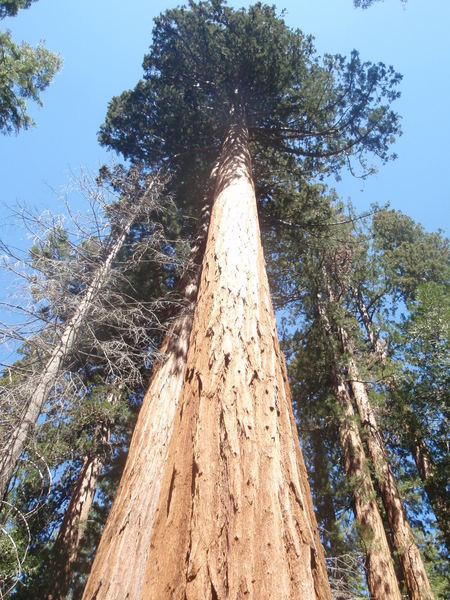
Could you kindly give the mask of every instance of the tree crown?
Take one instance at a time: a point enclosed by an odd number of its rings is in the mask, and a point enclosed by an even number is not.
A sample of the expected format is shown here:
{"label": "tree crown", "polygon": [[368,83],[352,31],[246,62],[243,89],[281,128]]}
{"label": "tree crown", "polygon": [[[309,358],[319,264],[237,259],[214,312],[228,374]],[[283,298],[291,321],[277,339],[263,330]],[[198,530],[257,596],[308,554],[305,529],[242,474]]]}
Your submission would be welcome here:
{"label": "tree crown", "polygon": [[37,0],[2,0],[0,3],[0,20],[8,16],[16,16],[19,10],[25,8],[25,9],[30,7],[32,3]]}
{"label": "tree crown", "polygon": [[291,156],[304,173],[335,172],[352,157],[361,162],[365,173],[370,167],[365,161],[368,153],[377,155],[383,162],[390,157],[389,146],[399,129],[399,117],[388,106],[399,95],[395,88],[401,79],[393,68],[361,61],[355,50],[348,59],[338,55],[319,58],[314,50],[312,38],[288,27],[273,7],[258,3],[246,9],[233,10],[220,0],[191,1],[188,6],[167,11],[156,19],[150,51],[144,58],[144,78],[132,89],[111,100],[105,122],[100,129],[100,143],[116,149],[129,159],[143,160],[152,166],[173,159],[192,162],[193,156],[203,158],[213,151],[214,157],[230,122],[244,117],[249,130],[250,140],[255,146],[254,160],[264,162],[274,154]]}

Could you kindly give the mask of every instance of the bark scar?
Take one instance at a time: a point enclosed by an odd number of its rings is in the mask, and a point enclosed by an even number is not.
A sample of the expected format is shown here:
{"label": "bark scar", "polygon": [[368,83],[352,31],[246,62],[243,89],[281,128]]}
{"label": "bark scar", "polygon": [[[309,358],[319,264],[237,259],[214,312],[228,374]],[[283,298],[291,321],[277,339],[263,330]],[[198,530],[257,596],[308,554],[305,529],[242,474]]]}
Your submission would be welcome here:
{"label": "bark scar", "polygon": [[176,469],[174,466],[172,473],[169,489],[167,505],[167,516],[169,515],[170,507],[173,493],[174,485],[176,474]]}

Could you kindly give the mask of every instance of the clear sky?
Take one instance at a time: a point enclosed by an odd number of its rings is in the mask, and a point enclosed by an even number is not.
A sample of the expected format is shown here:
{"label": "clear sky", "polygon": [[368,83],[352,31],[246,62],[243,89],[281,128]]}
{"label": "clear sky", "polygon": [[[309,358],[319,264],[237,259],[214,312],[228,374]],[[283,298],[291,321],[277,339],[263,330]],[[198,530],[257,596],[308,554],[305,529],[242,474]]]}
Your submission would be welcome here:
{"label": "clear sky", "polygon": [[[17,229],[6,226],[8,210],[4,207],[18,202],[37,207],[57,210],[58,203],[51,188],[58,190],[66,184],[70,172],[86,166],[95,171],[109,156],[97,143],[97,131],[104,118],[109,98],[134,86],[142,73],[142,59],[150,43],[153,17],[165,9],[181,4],[176,0],[40,0],[14,18],[5,19],[0,26],[11,30],[16,41],[23,39],[33,44],[45,39],[47,47],[60,53],[64,60],[63,68],[43,96],[44,108],[31,110],[37,126],[16,136],[0,136],[0,161],[2,219],[0,235],[21,244],[25,243]],[[449,113],[450,71],[449,67],[450,51],[450,0],[411,0],[405,5],[398,0],[387,0],[375,4],[368,10],[354,9],[352,0],[276,0],[277,8],[286,10],[286,23],[316,37],[317,51],[347,54],[355,47],[364,59],[392,64],[404,77],[401,87],[402,97],[395,106],[403,118],[403,134],[395,148],[400,159],[384,167],[365,183],[346,175],[335,187],[343,198],[351,198],[358,210],[364,210],[373,202],[383,203],[387,201],[423,223],[427,229],[448,228],[449,187],[448,183],[450,127]],[[248,6],[249,2],[233,0],[228,3],[234,7]]]}

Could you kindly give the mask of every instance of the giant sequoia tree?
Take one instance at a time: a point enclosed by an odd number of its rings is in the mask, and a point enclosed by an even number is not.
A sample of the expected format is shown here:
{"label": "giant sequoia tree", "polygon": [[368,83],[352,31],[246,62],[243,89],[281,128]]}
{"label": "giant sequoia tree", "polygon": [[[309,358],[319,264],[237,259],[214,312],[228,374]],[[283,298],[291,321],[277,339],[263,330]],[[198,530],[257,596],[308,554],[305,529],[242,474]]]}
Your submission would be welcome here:
{"label": "giant sequoia tree", "polygon": [[[329,588],[305,469],[297,436],[283,360],[279,349],[260,239],[255,186],[261,215],[269,217],[275,207],[300,202],[299,186],[306,190],[312,177],[338,171],[346,162],[358,162],[366,173],[368,153],[387,161],[389,144],[398,129],[398,118],[387,105],[398,95],[393,89],[400,78],[391,68],[361,62],[355,51],[348,61],[341,56],[317,58],[310,39],[288,28],[273,8],[259,4],[236,12],[216,0],[210,0],[167,12],[156,20],[151,51],[144,59],[145,77],[133,90],[113,99],[100,135],[101,142],[118,150],[128,159],[144,161],[150,169],[168,161],[177,175],[175,188],[180,214],[198,217],[207,188],[214,181],[213,205],[194,312],[178,330],[180,344],[167,345],[167,365],[157,368],[137,424],[128,462],[84,594],[85,599],[157,598],[329,598]],[[152,494],[142,493],[149,485],[139,471],[146,468],[143,455],[151,456],[151,472],[161,483],[150,482]],[[158,421],[164,424],[164,436],[157,431]],[[290,181],[289,192],[283,191],[283,181]],[[130,556],[130,541],[136,551]]]}

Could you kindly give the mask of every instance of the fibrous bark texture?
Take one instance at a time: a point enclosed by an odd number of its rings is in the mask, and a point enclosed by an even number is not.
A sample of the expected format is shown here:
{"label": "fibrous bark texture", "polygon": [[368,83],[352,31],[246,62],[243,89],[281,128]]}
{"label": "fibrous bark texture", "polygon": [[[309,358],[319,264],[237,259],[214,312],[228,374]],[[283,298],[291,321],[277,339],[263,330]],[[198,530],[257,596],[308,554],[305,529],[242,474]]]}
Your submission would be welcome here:
{"label": "fibrous bark texture", "polygon": [[342,413],[340,428],[340,438],[344,456],[344,461],[346,473],[352,483],[353,505],[356,520],[359,528],[361,540],[364,548],[366,577],[370,595],[373,600],[401,600],[401,596],[382,519],[377,506],[375,494],[364,450],[356,422],[351,399],[343,379],[336,375],[335,384],[335,393],[340,405]]}
{"label": "fibrous bark texture", "polygon": [[[407,436],[410,440],[411,452],[415,461],[418,473],[423,483],[429,501],[435,514],[439,529],[443,534],[446,546],[450,551],[450,513],[448,493],[444,486],[435,483],[436,469],[424,438],[419,434],[420,428],[417,418],[413,411],[409,410],[404,425]],[[358,300],[358,308],[372,348],[374,355],[383,367],[387,365],[387,354],[385,345],[375,330],[366,307],[360,294],[353,292]],[[386,383],[387,391],[392,395],[395,390],[394,382],[389,379]]]}
{"label": "fibrous bark texture", "polygon": [[[203,252],[210,215],[209,189],[207,189],[202,216],[190,256],[195,270],[187,275],[183,285],[186,304],[174,321],[164,339],[161,349],[164,361],[155,367],[134,431],[124,471],[100,542],[83,597],[109,600],[137,600],[145,597],[142,589],[149,549],[154,515],[167,458],[169,443],[173,427],[174,416],[184,378],[187,349],[192,326],[194,307],[198,286],[198,270],[195,266]],[[214,181],[215,173],[213,168],[210,181]]]}
{"label": "fibrous bark texture", "polygon": [[[174,415],[184,377],[187,347],[192,323],[193,306],[189,304],[175,321],[166,336],[161,349],[166,356],[164,362],[157,366],[144,399],[134,431],[125,468],[100,542],[83,597],[109,600],[137,599],[144,598],[142,590],[151,537],[153,517],[159,494],[162,477],[167,458],[168,446],[173,426]],[[190,290],[195,295],[195,285]]]}
{"label": "fibrous bark texture", "polygon": [[52,585],[52,592],[49,596],[49,600],[65,600],[71,583],[72,564],[76,561],[80,544],[82,539],[97,486],[98,479],[102,466],[102,461],[96,456],[86,456],[83,461],[82,466],[74,487],[55,545],[58,561],[63,561],[58,571],[57,576]]}
{"label": "fibrous bark texture", "polygon": [[[372,482],[364,448],[361,438],[351,398],[344,375],[338,368],[338,357],[335,356],[336,367],[332,369],[331,376],[333,391],[340,408],[339,436],[343,454],[345,471],[351,485],[353,510],[358,527],[361,541],[364,549],[366,577],[371,600],[401,600],[401,595],[382,519],[377,505],[375,492]],[[332,338],[336,333],[328,317],[326,307],[318,297],[318,312],[326,332]],[[328,292],[331,297],[330,288]]]}
{"label": "fibrous bark texture", "polygon": [[[57,575],[52,584],[52,590],[48,600],[65,600],[70,588],[73,564],[77,560],[81,541],[84,534],[97,487],[99,476],[103,466],[102,458],[93,452],[84,457],[80,471],[73,487],[70,499],[53,549],[56,556],[58,570]],[[94,433],[95,448],[104,448],[110,439],[110,426],[106,423],[98,425]],[[117,401],[115,394],[110,394],[107,401],[113,404]]]}
{"label": "fibrous bark texture", "polygon": [[217,181],[215,198],[187,358],[186,370],[160,493],[146,566],[146,577],[141,597],[151,600],[213,600],[230,599],[277,600],[329,598],[330,594],[309,488],[294,421],[283,359],[279,348],[261,245],[245,127],[232,127],[224,145]]}
{"label": "fibrous bark texture", "polygon": [[403,502],[400,496],[393,471],[387,456],[381,432],[378,427],[375,415],[368,396],[365,383],[361,381],[358,368],[353,355],[345,330],[342,330],[341,335],[345,349],[348,353],[348,373],[353,396],[365,431],[365,435],[368,451],[371,459],[393,540],[393,544],[400,564],[410,600],[427,600],[434,599],[418,547],[415,542],[413,533],[407,517]]}

